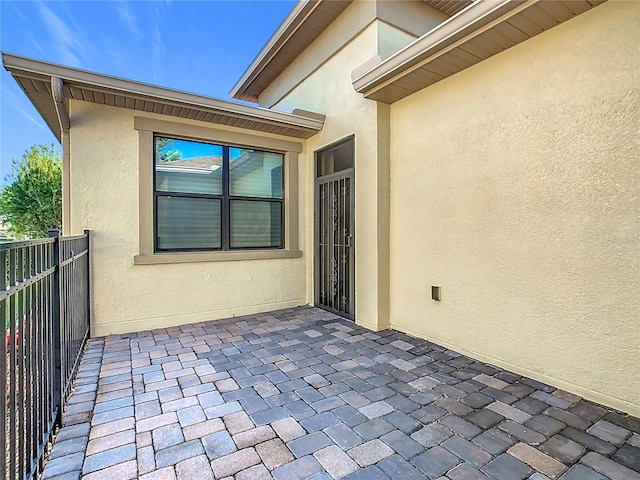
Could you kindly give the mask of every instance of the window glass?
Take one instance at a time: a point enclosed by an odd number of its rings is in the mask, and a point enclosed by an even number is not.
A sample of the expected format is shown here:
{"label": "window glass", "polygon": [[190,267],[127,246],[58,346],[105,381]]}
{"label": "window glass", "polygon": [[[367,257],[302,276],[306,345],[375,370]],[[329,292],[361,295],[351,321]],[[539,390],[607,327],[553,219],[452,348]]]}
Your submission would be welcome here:
{"label": "window glass", "polygon": [[217,199],[162,196],[157,196],[157,248],[161,250],[217,249],[221,248],[221,201]]}
{"label": "window glass", "polygon": [[231,200],[230,205],[230,240],[231,248],[270,247],[280,247],[282,242],[281,234],[282,212],[282,204],[277,202]]}
{"label": "window glass", "polygon": [[155,137],[155,160],[156,190],[163,192],[177,192],[219,195],[223,193],[222,165],[223,161],[223,147],[204,143],[159,137]]}
{"label": "window glass", "polygon": [[159,136],[155,136],[155,220],[156,236],[155,247],[157,251],[196,250],[226,250],[248,248],[283,248],[283,214],[284,210],[283,187],[284,154]]}
{"label": "window glass", "polygon": [[283,198],[283,154],[247,149],[229,148],[230,196],[240,196],[270,198]]}

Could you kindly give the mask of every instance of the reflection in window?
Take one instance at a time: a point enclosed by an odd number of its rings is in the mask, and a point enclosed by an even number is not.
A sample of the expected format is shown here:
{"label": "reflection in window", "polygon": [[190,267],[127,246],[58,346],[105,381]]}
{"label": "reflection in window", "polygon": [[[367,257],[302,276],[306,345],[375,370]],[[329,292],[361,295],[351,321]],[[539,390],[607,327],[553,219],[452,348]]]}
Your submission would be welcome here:
{"label": "reflection in window", "polygon": [[283,248],[283,184],[284,154],[180,139],[155,136],[155,226],[156,238],[155,247],[157,251],[222,250],[249,248]]}
{"label": "reflection in window", "polygon": [[230,195],[270,198],[283,198],[283,193],[282,177],[283,158],[282,154],[234,148],[230,148]]}

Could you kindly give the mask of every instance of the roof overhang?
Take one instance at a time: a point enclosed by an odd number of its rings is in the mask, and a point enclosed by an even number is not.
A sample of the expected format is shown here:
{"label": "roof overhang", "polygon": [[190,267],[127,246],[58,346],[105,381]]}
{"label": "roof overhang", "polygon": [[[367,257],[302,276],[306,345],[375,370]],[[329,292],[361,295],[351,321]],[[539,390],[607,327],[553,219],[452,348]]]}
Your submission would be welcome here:
{"label": "roof overhang", "polygon": [[[354,0],[300,0],[260,52],[230,92],[230,96],[237,99],[258,103],[260,95],[296,57],[301,54]],[[451,16],[472,3],[475,0],[419,0],[424,4],[446,15]]]}
{"label": "roof overhang", "polygon": [[253,102],[258,102],[258,98],[261,92],[303,51],[351,4],[353,0],[335,0],[331,1],[315,0],[301,0],[295,6],[230,92],[230,96],[237,99]]}
{"label": "roof overhang", "polygon": [[607,0],[477,0],[392,56],[365,71],[358,69],[354,74],[353,85],[356,91],[370,99],[388,103],[397,101],[526,40],[593,8]]}
{"label": "roof overhang", "polygon": [[36,60],[7,53],[2,53],[4,68],[9,71],[57,138],[61,139],[61,121],[59,115],[62,110],[60,92],[65,98],[159,114],[298,138],[310,138],[323,128],[324,117],[317,115],[304,116],[302,111],[291,114],[229,102],[212,98],[68,67]]}

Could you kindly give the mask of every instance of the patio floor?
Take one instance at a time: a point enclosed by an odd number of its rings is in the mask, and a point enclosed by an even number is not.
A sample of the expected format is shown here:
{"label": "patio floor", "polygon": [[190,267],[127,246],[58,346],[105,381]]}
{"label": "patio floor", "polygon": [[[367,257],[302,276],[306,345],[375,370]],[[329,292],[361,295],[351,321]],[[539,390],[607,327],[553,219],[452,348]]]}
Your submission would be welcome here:
{"label": "patio floor", "polygon": [[81,365],[63,422],[44,472],[43,479],[198,479],[275,480],[347,478],[353,480],[447,478],[452,480],[491,479],[499,480],[560,478],[564,480],[640,479],[640,421],[541,383],[477,361],[434,344],[393,331],[373,333],[317,308],[301,308],[91,340]]}

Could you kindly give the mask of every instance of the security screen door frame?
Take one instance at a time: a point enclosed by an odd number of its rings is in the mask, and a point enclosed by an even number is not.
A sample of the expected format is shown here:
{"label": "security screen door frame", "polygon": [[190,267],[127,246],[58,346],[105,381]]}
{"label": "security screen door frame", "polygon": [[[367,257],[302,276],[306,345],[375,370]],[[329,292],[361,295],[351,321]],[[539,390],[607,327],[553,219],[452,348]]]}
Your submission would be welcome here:
{"label": "security screen door frame", "polygon": [[355,139],[351,136],[315,152],[316,177],[314,190],[315,194],[315,250],[314,257],[315,263],[314,286],[315,305],[349,319],[355,320],[355,245],[354,232],[355,222],[354,167]]}

